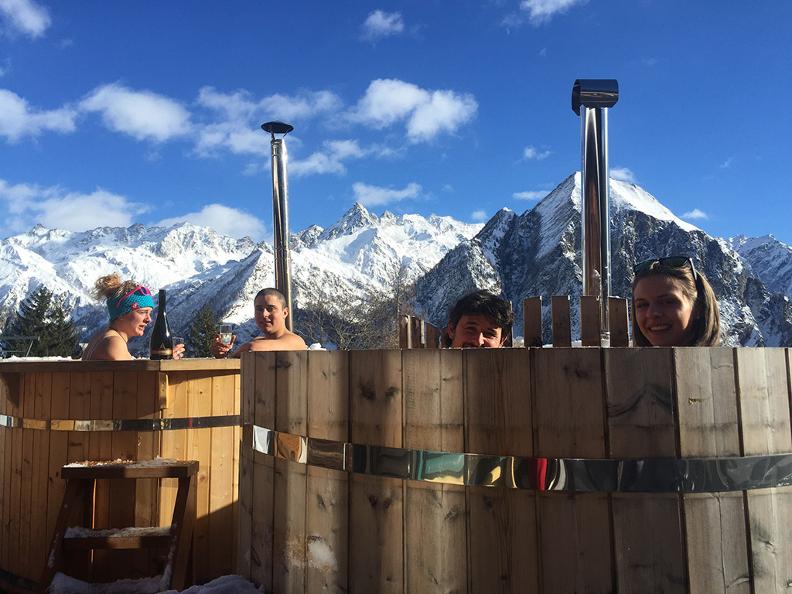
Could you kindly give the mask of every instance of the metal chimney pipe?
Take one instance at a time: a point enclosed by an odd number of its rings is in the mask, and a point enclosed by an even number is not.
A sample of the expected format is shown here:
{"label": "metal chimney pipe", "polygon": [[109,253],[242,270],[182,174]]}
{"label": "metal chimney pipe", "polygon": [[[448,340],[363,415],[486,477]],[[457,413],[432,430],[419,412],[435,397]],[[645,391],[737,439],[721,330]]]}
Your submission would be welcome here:
{"label": "metal chimney pipe", "polygon": [[285,323],[289,331],[293,330],[293,320],[289,242],[288,205],[287,158],[286,146],[283,138],[276,138],[274,134],[281,134],[285,135],[295,129],[291,125],[281,122],[273,122],[262,123],[261,128],[271,134],[271,149],[274,247],[275,261],[275,286],[285,297],[289,313]]}
{"label": "metal chimney pipe", "polygon": [[581,235],[583,282],[583,295],[595,296],[599,299],[600,311],[600,333],[602,341],[607,342],[609,338],[609,319],[608,298],[610,294],[609,184],[607,115],[609,108],[616,104],[619,96],[618,81],[611,79],[580,79],[575,81],[572,92],[572,108],[581,118],[581,195],[582,227]]}

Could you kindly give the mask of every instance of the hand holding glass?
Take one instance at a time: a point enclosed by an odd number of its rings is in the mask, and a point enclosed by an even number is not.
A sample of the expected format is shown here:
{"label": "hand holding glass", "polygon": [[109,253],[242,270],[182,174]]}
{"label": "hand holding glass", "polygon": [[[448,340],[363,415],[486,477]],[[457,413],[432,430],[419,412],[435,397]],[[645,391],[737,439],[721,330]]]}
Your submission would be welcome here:
{"label": "hand holding glass", "polygon": [[219,327],[220,342],[224,345],[230,345],[232,341],[232,324],[220,324]]}

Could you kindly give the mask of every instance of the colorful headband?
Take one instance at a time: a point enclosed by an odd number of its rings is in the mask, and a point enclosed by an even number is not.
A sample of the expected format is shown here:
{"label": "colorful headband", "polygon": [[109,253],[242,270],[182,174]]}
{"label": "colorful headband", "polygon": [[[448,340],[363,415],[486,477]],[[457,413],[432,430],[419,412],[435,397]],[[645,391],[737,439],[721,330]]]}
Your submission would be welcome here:
{"label": "colorful headband", "polygon": [[107,305],[110,321],[112,321],[119,317],[139,308],[149,307],[153,309],[155,305],[152,295],[149,289],[142,285],[137,285],[133,290],[120,297],[111,297],[107,299]]}

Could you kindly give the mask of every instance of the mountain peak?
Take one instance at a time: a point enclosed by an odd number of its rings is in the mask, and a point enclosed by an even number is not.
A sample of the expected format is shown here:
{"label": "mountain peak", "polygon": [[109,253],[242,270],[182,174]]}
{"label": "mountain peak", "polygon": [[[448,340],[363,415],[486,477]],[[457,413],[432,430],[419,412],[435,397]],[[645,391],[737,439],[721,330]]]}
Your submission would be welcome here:
{"label": "mountain peak", "polygon": [[344,214],[337,222],[322,233],[321,238],[324,240],[350,234],[355,231],[362,228],[374,226],[379,222],[378,218],[367,210],[361,203],[355,202]]}

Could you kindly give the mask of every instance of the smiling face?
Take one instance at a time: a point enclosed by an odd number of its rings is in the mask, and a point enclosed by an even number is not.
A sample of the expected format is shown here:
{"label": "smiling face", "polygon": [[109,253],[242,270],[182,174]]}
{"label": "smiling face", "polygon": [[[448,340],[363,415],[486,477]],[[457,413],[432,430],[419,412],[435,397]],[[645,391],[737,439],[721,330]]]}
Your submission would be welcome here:
{"label": "smiling face", "polygon": [[286,308],[277,295],[263,295],[256,298],[254,302],[254,306],[255,310],[254,315],[256,324],[261,331],[266,335],[276,337],[280,337],[286,330],[285,321],[288,314],[288,308]]}
{"label": "smiling face", "polygon": [[148,307],[136,309],[116,319],[113,323],[116,328],[126,333],[128,337],[139,336],[143,336],[147,325],[150,323],[151,319],[152,308]]}
{"label": "smiling face", "polygon": [[694,316],[694,301],[688,297],[683,288],[683,284],[677,279],[666,275],[656,274],[644,277],[636,283],[633,293],[636,322],[640,331],[652,346],[685,346],[691,343]]}
{"label": "smiling face", "polygon": [[461,316],[456,327],[448,326],[448,334],[452,341],[451,348],[501,348],[505,340],[502,328],[495,325],[494,321],[487,316],[479,314]]}

